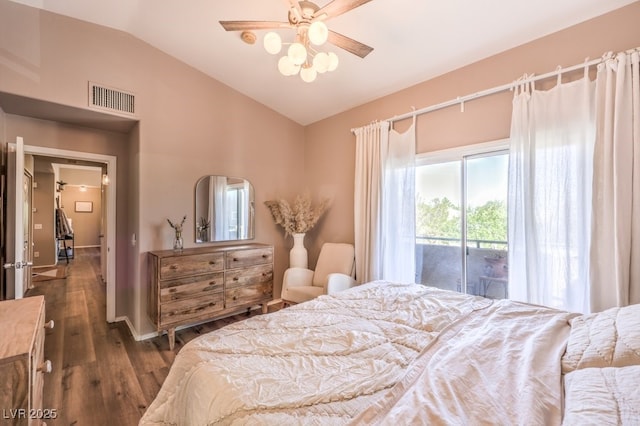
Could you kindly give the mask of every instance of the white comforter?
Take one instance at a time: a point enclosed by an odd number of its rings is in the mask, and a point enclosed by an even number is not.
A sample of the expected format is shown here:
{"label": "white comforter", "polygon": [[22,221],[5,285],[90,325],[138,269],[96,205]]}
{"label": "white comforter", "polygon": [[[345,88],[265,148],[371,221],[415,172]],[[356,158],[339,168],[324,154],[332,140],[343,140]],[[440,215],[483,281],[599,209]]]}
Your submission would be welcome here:
{"label": "white comforter", "polygon": [[498,302],[422,286],[374,282],[331,296],[326,296],[267,315],[253,317],[191,341],[180,352],[158,395],[141,420],[141,425],[274,424],[435,424],[560,424],[562,399],[560,359],[565,348],[571,314],[554,310],[506,301]]}

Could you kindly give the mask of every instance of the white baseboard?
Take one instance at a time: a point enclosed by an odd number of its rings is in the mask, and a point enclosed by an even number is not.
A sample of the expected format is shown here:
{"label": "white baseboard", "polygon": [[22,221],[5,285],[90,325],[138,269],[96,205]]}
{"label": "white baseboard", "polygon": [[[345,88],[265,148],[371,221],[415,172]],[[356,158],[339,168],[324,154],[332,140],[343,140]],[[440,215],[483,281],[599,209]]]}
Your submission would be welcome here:
{"label": "white baseboard", "polygon": [[135,341],[140,341],[156,337],[160,334],[157,332],[153,332],[142,335],[138,334],[138,333],[129,319],[128,316],[123,316],[119,317],[116,317],[114,322],[124,321],[128,327]]}

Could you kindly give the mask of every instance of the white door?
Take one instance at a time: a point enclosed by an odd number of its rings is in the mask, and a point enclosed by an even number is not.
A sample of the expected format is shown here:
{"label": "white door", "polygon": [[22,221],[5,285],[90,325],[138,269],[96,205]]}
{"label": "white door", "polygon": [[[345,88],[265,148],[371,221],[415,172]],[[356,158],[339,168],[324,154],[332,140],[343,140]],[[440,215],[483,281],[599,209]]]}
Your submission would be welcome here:
{"label": "white door", "polygon": [[16,144],[9,144],[8,151],[7,192],[7,230],[6,253],[6,262],[3,266],[7,271],[6,278],[7,298],[21,299],[25,293],[24,282],[24,274],[29,262],[25,258],[25,253],[28,248],[24,236],[24,146],[22,137],[16,137]]}

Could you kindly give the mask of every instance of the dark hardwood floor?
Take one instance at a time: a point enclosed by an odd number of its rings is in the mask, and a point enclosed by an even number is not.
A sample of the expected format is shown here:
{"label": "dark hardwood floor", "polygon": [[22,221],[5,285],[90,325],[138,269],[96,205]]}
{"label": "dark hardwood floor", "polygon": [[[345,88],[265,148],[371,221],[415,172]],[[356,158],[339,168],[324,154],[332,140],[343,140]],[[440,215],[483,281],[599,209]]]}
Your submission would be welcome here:
{"label": "dark hardwood floor", "polygon": [[173,351],[169,350],[168,340],[165,335],[143,341],[135,341],[124,321],[112,324],[106,323],[106,290],[100,279],[100,254],[97,248],[76,249],[75,258],[69,262],[66,279],[58,279],[33,283],[35,287],[26,296],[45,295],[46,320],[54,319],[56,328],[46,331],[45,346],[45,359],[52,361],[53,371],[45,377],[44,408],[56,409],[58,416],[55,420],[48,420],[47,425],[136,425],[144,412],[159,390],[177,353],[184,344],[197,336],[247,317],[245,313],[176,332],[176,345]]}

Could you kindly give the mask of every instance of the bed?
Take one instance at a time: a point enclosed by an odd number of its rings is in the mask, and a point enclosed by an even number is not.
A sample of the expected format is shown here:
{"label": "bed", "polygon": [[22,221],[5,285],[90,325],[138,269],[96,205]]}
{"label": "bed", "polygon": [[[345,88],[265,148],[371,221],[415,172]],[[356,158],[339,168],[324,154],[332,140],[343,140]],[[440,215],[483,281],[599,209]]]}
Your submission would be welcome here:
{"label": "bed", "polygon": [[161,389],[139,423],[143,425],[200,425],[217,424],[242,425],[445,424],[640,424],[640,305],[613,309],[597,314],[581,315],[505,300],[493,300],[417,285],[376,281],[333,295],[322,297],[269,314],[251,317],[190,341],[179,353]]}

